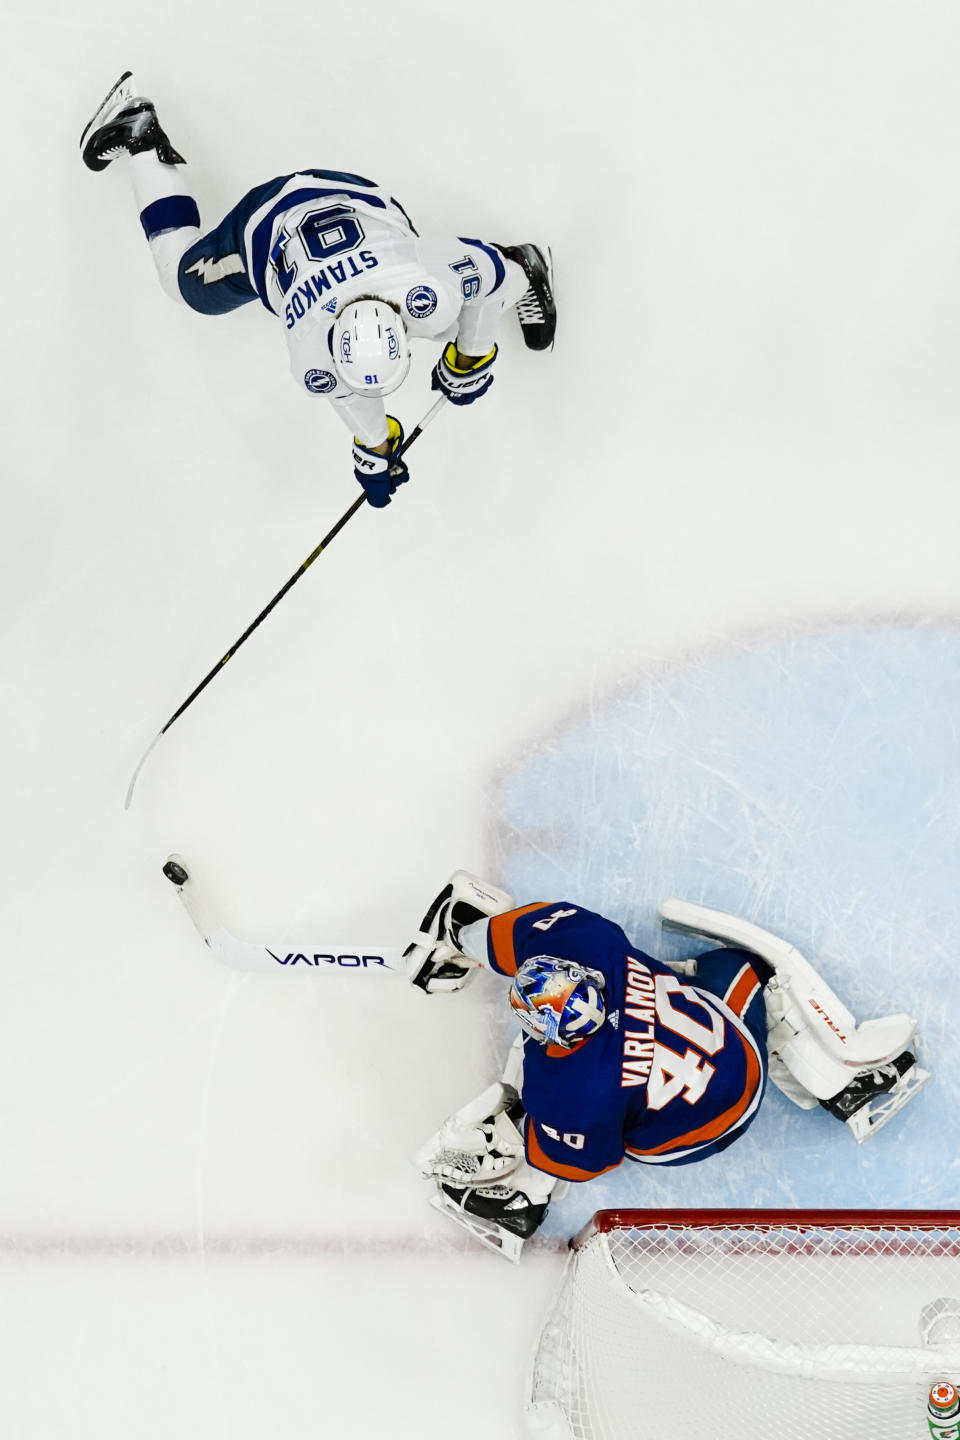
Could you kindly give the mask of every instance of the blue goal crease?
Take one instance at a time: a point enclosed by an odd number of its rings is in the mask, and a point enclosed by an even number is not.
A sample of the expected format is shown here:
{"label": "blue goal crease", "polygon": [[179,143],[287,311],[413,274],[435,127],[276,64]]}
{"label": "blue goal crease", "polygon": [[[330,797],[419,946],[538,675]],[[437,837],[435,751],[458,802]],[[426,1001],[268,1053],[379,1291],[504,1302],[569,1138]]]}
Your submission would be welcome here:
{"label": "blue goal crease", "polygon": [[[505,877],[519,904],[531,898],[576,900],[619,921],[639,946],[662,958],[680,958],[691,943],[660,932],[655,915],[660,900],[675,895],[746,916],[796,944],[860,1019],[904,1011],[918,1018],[922,1059],[933,1075],[925,1090],[863,1147],[826,1111],[802,1112],[772,1088],[752,1129],[724,1154],[679,1171],[629,1165],[573,1191],[548,1217],[547,1232],[568,1233],[600,1206],[690,1205],[936,1207],[960,1202],[960,1162],[941,1138],[958,1132],[960,1089],[952,1056],[960,983],[954,948],[960,925],[960,633],[947,628],[891,625],[786,638],[706,656],[637,683],[524,756],[502,783],[493,849],[505,857]],[[505,1013],[495,1006],[492,1021],[504,1046],[511,1034]]]}

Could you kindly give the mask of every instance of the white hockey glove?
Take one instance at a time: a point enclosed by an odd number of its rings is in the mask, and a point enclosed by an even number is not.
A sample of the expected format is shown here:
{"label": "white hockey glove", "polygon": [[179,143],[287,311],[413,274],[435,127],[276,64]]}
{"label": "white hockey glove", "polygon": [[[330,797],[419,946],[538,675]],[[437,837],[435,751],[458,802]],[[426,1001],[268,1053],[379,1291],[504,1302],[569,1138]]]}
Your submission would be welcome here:
{"label": "white hockey glove", "polygon": [[430,906],[413,939],[404,952],[407,962],[407,979],[429,994],[458,990],[465,984],[472,970],[481,967],[481,963],[466,956],[458,945],[460,932],[465,926],[512,908],[514,901],[507,893],[462,870],[457,870]]}
{"label": "white hockey glove", "polygon": [[524,1155],[523,1137],[506,1112],[517,1100],[516,1090],[498,1081],[444,1122],[440,1129],[417,1154],[415,1161],[425,1178],[434,1178],[463,1187],[486,1185],[508,1174],[518,1166]]}

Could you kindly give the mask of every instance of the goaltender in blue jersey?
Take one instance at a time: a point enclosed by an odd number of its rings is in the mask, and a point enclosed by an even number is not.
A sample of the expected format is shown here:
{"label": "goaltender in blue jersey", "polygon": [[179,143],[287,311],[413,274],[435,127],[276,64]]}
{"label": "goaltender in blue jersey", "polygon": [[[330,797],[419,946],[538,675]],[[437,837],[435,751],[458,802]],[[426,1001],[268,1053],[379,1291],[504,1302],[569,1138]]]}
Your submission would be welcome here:
{"label": "goaltender in blue jersey", "polygon": [[409,980],[429,994],[461,988],[473,968],[486,967],[509,983],[509,1004],[522,1030],[499,1081],[446,1120],[417,1157],[423,1174],[437,1182],[434,1203],[482,1240],[512,1258],[543,1221],[548,1205],[566,1183],[589,1181],[626,1161],[668,1167],[700,1162],[726,1149],[742,1135],[757,1115],[768,1077],[799,1109],[826,1110],[850,1129],[859,1144],[873,1135],[917,1093],[929,1075],[917,1065],[915,1020],[902,1013],[858,1024],[846,1006],[795,947],[746,920],[682,900],[667,900],[659,907],[663,925],[720,945],[681,961],[659,962],[635,946],[617,923],[572,902],[533,903],[517,908],[508,894],[459,870],[432,904],[406,953]]}
{"label": "goaltender in blue jersey", "polygon": [[[594,912],[564,902],[513,909],[482,924],[486,964],[512,981],[509,999],[523,1028],[523,1131],[528,1160],[543,1172],[575,1182],[590,1179],[628,1160],[657,1165],[686,1165],[724,1149],[743,1133],[758,1111],[766,1074],[765,1027],[758,959],[740,950],[714,950],[701,957],[696,980],[683,980],[669,967],[634,947],[618,925]],[[476,955],[479,932],[468,938],[468,954]]]}
{"label": "goaltender in blue jersey", "polygon": [[499,1248],[512,1232],[521,1242],[541,1224],[558,1181],[585,1182],[627,1161],[663,1166],[690,1164],[720,1152],[741,1136],[757,1114],[768,1075],[762,986],[773,971],[760,957],[738,949],[714,949],[686,966],[697,973],[689,979],[638,949],[615,922],[567,901],[514,907],[509,896],[459,871],[428,912],[408,952],[409,979],[429,993],[460,987],[472,967],[485,966],[510,982],[509,1002],[523,1032],[500,1081],[448,1120],[417,1157],[423,1171],[439,1181],[441,1208],[457,1209],[482,1239],[497,1231]]}
{"label": "goaltender in blue jersey", "polygon": [[531,244],[503,246],[468,237],[424,238],[418,234],[402,204],[387,189],[354,172],[312,167],[274,178],[248,192],[212,230],[202,229],[199,209],[182,171],[184,162],[161,129],[153,103],[140,95],[129,71],[110,90],[80,137],[84,163],[96,172],[121,159],[130,176],[142,224],[164,291],[200,314],[222,315],[254,301],[280,320],[286,336],[293,379],[305,394],[326,397],[354,435],[354,472],[372,506],[383,507],[407,478],[402,425],[385,410],[384,398],[399,388],[410,369],[410,340],[435,339],[443,347],[432,374],[432,388],[456,406],[472,404],[493,385],[499,321],[515,305],[527,348],[542,350],[552,346],[556,321],[548,253]]}

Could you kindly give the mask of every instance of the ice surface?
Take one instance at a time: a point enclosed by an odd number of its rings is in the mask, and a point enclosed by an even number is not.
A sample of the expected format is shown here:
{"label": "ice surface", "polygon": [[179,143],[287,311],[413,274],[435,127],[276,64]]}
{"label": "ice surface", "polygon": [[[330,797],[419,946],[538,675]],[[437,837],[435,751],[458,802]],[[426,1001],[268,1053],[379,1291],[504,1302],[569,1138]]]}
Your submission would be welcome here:
{"label": "ice surface", "polygon": [[[960,1084],[950,1059],[960,986],[955,959],[960,922],[960,631],[949,628],[877,625],[720,648],[619,688],[519,762],[503,782],[503,839],[508,879],[522,898],[575,899],[618,920],[639,945],[664,959],[698,953],[691,940],[659,931],[655,911],[660,900],[675,895],[749,918],[796,944],[861,1020],[904,1010],[919,1020],[925,1060],[935,1074],[926,1091],[862,1149],[828,1114],[803,1114],[772,1089],[755,1124],[733,1150],[694,1167],[665,1170],[630,1165],[576,1195],[586,1206],[663,1204],[945,1207],[960,1199],[960,1161],[942,1139],[960,1124]],[[557,1207],[551,1224],[570,1222]]]}
{"label": "ice surface", "polygon": [[[703,1187],[783,1201],[817,1187],[875,1202],[955,1196],[951,1031],[957,817],[955,750],[960,333],[958,11],[944,0],[908,9],[893,0],[756,0],[440,7],[422,0],[317,8],[56,1],[0,16],[6,187],[0,644],[5,992],[1,1015],[4,1430],[21,1440],[70,1435],[379,1435],[470,1439],[512,1433],[525,1359],[560,1257],[555,1248],[514,1273],[491,1256],[468,1257],[432,1211],[408,1159],[444,1116],[489,1082],[505,1038],[490,979],[444,1004],[377,974],[231,976],[200,946],[159,867],[172,849],[185,854],[239,936],[404,938],[450,870],[461,865],[532,890],[563,881],[647,940],[662,886],[749,911],[808,950],[856,1007],[917,1009],[935,1076],[927,1092],[862,1153],[827,1117],[793,1116],[776,1096],[742,1145],[704,1168],[652,1177],[673,1199]],[[121,807],[130,771],[151,737],[355,497],[346,435],[319,399],[295,392],[278,326],[258,306],[214,322],[177,309],[159,292],[122,173],[86,173],[75,141],[109,82],[130,66],[155,99],[211,224],[250,186],[303,164],[352,169],[389,183],[421,229],[552,243],[562,311],[555,353],[536,357],[508,330],[489,399],[438,419],[411,458],[411,484],[385,514],[361,513],[150,756],[129,815]],[[407,425],[430,405],[426,346],[397,404]],[[607,1195],[595,1185],[558,1209],[552,1238]]]}

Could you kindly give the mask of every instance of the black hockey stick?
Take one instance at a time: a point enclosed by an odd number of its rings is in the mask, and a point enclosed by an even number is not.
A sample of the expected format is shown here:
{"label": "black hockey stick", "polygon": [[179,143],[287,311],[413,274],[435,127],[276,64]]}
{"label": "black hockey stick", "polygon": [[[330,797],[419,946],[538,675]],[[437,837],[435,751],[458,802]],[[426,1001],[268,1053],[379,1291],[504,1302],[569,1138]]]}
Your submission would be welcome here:
{"label": "black hockey stick", "polygon": [[[331,542],[353,516],[366,502],[366,493],[359,496],[244,632],[177,709],[151,742],[133,772],[125,797],[124,810],[129,809],[139,774],[150,753],[162,737],[193,702]],[[445,401],[442,395],[426,413],[407,439],[400,453],[405,454],[436,416]]]}

